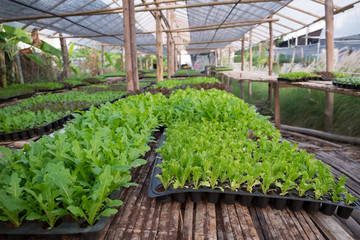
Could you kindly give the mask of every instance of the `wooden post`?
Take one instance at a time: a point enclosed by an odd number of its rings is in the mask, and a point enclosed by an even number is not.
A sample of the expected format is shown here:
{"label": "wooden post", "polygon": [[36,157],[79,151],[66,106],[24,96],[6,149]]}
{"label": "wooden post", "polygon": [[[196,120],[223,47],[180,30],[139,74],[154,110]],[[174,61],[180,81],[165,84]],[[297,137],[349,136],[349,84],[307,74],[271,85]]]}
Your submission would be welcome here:
{"label": "wooden post", "polygon": [[230,76],[227,76],[227,82],[226,86],[229,90],[230,83],[230,79],[231,81]]}
{"label": "wooden post", "polygon": [[230,68],[231,54],[231,50],[229,46],[228,53],[228,68]]}
{"label": "wooden post", "polygon": [[217,67],[218,63],[218,49],[216,49],[215,52],[215,67]]}
{"label": "wooden post", "polygon": [[[326,0],[325,3],[325,11],[326,33],[326,70],[329,71],[333,71],[334,69],[334,38],[333,33],[334,23],[333,10],[334,12],[333,0]],[[331,130],[333,123],[334,100],[334,93],[326,92],[325,118],[325,131],[327,131]]]}
{"label": "wooden post", "polygon": [[181,69],[181,63],[182,65],[181,60],[181,49],[179,52],[178,58],[179,57],[178,61],[179,69]]}
{"label": "wooden post", "polygon": [[176,46],[174,49],[175,50],[174,55],[174,74],[178,69],[178,56],[176,55],[178,55],[176,50]]}
{"label": "wooden post", "polygon": [[241,71],[244,71],[244,45],[245,37],[243,37],[241,41]]}
{"label": "wooden post", "polygon": [[222,68],[223,64],[222,53],[222,49],[219,49],[220,53],[219,56],[220,54],[220,65]]}
{"label": "wooden post", "polygon": [[279,85],[276,83],[273,84],[274,90],[274,103],[275,121],[275,127],[279,130],[281,130],[281,125],[280,110],[280,106],[279,89]]}
{"label": "wooden post", "polygon": [[272,101],[272,83],[268,83],[268,106],[271,107]]}
{"label": "wooden post", "polygon": [[66,41],[66,39],[62,38],[62,33],[59,33],[62,56],[63,62],[63,73],[62,71],[60,79],[64,79],[68,78],[69,70],[69,62],[68,51]]}
{"label": "wooden post", "polygon": [[101,66],[100,75],[103,75],[104,73],[104,46],[102,43],[101,48]]}
{"label": "wooden post", "polygon": [[6,67],[5,58],[5,54],[3,50],[0,50],[0,57],[1,73],[2,71],[1,75],[1,79],[2,87],[7,87],[7,80]]}
{"label": "wooden post", "polygon": [[[249,37],[249,71],[252,72],[252,63],[253,65],[252,56],[253,58],[252,53],[252,30],[250,30]],[[252,95],[252,83],[250,80],[248,83],[248,92],[250,98]]]}
{"label": "wooden post", "polygon": [[133,64],[132,58],[131,55],[132,48],[131,43],[131,32],[130,19],[129,14],[130,16],[129,9],[129,2],[131,1],[123,0],[123,23],[124,35],[125,55],[126,70],[127,82],[127,91],[133,91],[135,90],[134,85]]}
{"label": "wooden post", "polygon": [[260,56],[262,51],[262,46],[260,41],[258,47],[259,48],[258,51],[259,56]]}
{"label": "wooden post", "polygon": [[133,80],[134,88],[135,90],[139,90],[139,78],[138,74],[137,55],[136,37],[136,33],[135,24],[136,24],[135,17],[135,10],[134,1],[129,1],[129,14],[130,26],[131,46],[131,55],[133,71]]}
{"label": "wooden post", "polygon": [[142,72],[143,68],[143,63],[142,59],[142,55],[140,52],[139,57],[139,70],[141,70]]}
{"label": "wooden post", "polygon": [[221,84],[224,84],[224,74],[221,74]]}
{"label": "wooden post", "polygon": [[124,72],[124,61],[122,60],[124,60],[123,56],[124,52],[124,48],[121,47],[121,53],[120,57],[121,67],[121,72]]}
{"label": "wooden post", "polygon": [[[172,40],[171,38],[171,70],[171,75],[174,75],[176,70],[175,71],[176,65],[176,55],[175,38],[174,36]],[[175,25],[175,18],[174,9],[173,9],[171,10],[170,11],[170,22],[169,24],[171,29],[174,29]]]}
{"label": "wooden post", "polygon": [[171,49],[171,43],[170,34],[171,33],[167,32],[167,43],[166,47],[167,53],[167,70],[168,76],[167,74],[167,79],[170,79],[171,77],[171,71],[172,71],[171,69],[172,65],[171,60],[172,62]]}
{"label": "wooden post", "polygon": [[293,53],[292,57],[291,64],[294,64],[294,62],[296,54],[296,48],[298,47],[294,46],[293,49]]}
{"label": "wooden post", "polygon": [[[271,76],[273,72],[273,35],[272,22],[269,22],[269,39],[270,43],[269,52],[269,75]],[[274,17],[273,16],[271,13],[270,18]]]}
{"label": "wooden post", "polygon": [[244,99],[244,83],[241,79],[240,81],[240,98],[243,99]]}
{"label": "wooden post", "polygon": [[156,26],[156,38],[157,56],[157,82],[161,82],[163,79],[163,53],[162,38],[162,34],[161,17],[159,12],[155,12]]}

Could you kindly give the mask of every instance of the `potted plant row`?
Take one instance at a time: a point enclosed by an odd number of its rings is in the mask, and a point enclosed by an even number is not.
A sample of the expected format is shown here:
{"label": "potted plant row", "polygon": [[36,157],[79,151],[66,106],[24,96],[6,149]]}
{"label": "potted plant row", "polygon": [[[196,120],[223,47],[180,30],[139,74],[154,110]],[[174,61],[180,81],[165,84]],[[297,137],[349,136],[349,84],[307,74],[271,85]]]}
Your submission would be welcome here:
{"label": "potted plant row", "polygon": [[282,73],[278,75],[278,81],[295,82],[302,82],[310,80],[321,80],[321,76],[317,74],[304,72],[293,72],[291,73]]}
{"label": "potted plant row", "polygon": [[350,89],[360,89],[360,78],[358,77],[343,77],[341,78],[336,78],[332,80],[333,85],[338,87]]}

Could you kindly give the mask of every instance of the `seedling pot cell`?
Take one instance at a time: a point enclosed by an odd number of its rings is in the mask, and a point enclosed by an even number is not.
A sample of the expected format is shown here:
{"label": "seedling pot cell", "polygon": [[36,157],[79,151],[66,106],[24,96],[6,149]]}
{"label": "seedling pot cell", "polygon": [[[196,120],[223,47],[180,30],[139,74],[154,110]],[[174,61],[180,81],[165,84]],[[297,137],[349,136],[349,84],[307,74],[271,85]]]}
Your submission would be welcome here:
{"label": "seedling pot cell", "polygon": [[59,124],[57,119],[56,121],[54,121],[51,123],[52,129],[55,129],[59,127]]}
{"label": "seedling pot cell", "polygon": [[230,194],[228,193],[224,195],[223,200],[224,203],[230,205],[230,204],[234,204],[234,203],[236,199],[236,195],[234,194]]}
{"label": "seedling pot cell", "polygon": [[25,129],[24,131],[21,131],[19,132],[21,140],[22,139],[28,139],[29,137],[28,133]]}
{"label": "seedling pot cell", "polygon": [[208,192],[207,191],[206,196],[208,202],[216,204],[219,201],[220,193],[214,192]]}
{"label": "seedling pot cell", "polygon": [[264,208],[268,205],[270,198],[268,197],[256,197],[255,200],[255,205],[260,208]]}
{"label": "seedling pot cell", "polygon": [[187,194],[185,193],[175,193],[173,196],[174,201],[178,202],[179,203],[183,203],[187,200],[186,199]]}
{"label": "seedling pot cell", "polygon": [[44,128],[45,132],[49,132],[50,131],[52,126],[51,123],[44,126]]}
{"label": "seedling pot cell", "polygon": [[4,134],[0,134],[0,141],[3,141],[4,140],[3,135]]}
{"label": "seedling pot cell", "polygon": [[11,141],[12,140],[11,133],[7,133],[3,135],[4,142],[5,141]]}
{"label": "seedling pot cell", "polygon": [[347,219],[349,218],[354,209],[352,208],[339,206],[337,211],[337,215],[342,218]]}
{"label": "seedling pot cell", "polygon": [[320,209],[321,212],[326,215],[331,216],[335,211],[337,206],[336,205],[323,203]]}
{"label": "seedling pot cell", "polygon": [[27,132],[28,130],[28,134],[30,137],[34,137],[37,136],[37,132],[36,129],[28,129]]}
{"label": "seedling pot cell", "polygon": [[287,201],[287,199],[286,199],[277,198],[273,199],[273,204],[272,204],[274,208],[278,210],[282,210],[285,209]]}
{"label": "seedling pot cell", "polygon": [[41,136],[45,134],[45,130],[44,127],[39,127],[41,128],[37,129],[37,135]]}
{"label": "seedling pot cell", "polygon": [[295,211],[299,211],[303,208],[304,202],[303,200],[292,200],[289,202],[289,206],[290,210]]}
{"label": "seedling pot cell", "polygon": [[242,196],[238,196],[238,200],[241,205],[249,207],[252,205],[252,201],[254,197],[249,195],[240,195]]}
{"label": "seedling pot cell", "polygon": [[320,208],[320,202],[316,202],[308,201],[304,203],[304,209],[309,212],[318,212]]}
{"label": "seedling pot cell", "polygon": [[157,197],[157,201],[160,203],[163,203],[164,204],[172,201],[172,199],[171,195],[165,195],[163,196]]}
{"label": "seedling pot cell", "polygon": [[20,140],[20,136],[19,132],[13,132],[15,133],[11,133],[12,139],[13,140],[15,141]]}
{"label": "seedling pot cell", "polygon": [[192,202],[194,203],[198,203],[202,201],[202,198],[203,196],[202,192],[192,192],[191,194],[190,192],[190,197]]}

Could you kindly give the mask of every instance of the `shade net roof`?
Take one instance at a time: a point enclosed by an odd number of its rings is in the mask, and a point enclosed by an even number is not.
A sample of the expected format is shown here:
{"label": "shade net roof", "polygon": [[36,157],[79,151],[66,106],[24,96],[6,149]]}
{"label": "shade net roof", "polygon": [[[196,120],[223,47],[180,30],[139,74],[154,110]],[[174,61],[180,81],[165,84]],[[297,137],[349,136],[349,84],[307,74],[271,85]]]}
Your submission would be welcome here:
{"label": "shade net roof", "polygon": [[[145,34],[137,34],[136,40],[139,52],[156,53],[156,43],[155,34],[156,26],[153,14],[153,8],[160,7],[163,19],[162,24],[164,29],[168,28],[166,22],[170,22],[172,29],[189,29],[200,26],[212,26],[211,30],[201,31],[179,31],[172,33],[172,38],[182,45],[177,45],[178,50],[186,50],[190,53],[208,52],[217,48],[230,47],[234,50],[241,48],[240,38],[249,36],[249,32],[252,28],[252,44],[269,40],[269,22],[231,25],[235,22],[264,19],[273,14],[274,19],[279,20],[272,24],[274,37],[295,35],[302,31],[311,31],[311,27],[315,25],[323,27],[325,22],[321,20],[325,15],[325,9],[322,1],[314,0],[282,0],[278,1],[262,0],[244,0],[240,1],[222,0],[213,1],[207,0],[180,0],[176,1],[164,0],[159,0],[155,6],[155,0],[134,0],[135,6],[136,32],[152,32]],[[49,14],[54,18],[31,20],[19,20],[22,24],[40,28],[64,33],[64,36],[82,36],[71,40],[82,44],[98,48],[101,43],[107,44],[107,49],[117,49],[124,44],[124,34],[122,13],[82,16],[75,16],[57,17],[58,14],[112,8],[122,9],[122,0],[1,0],[0,5],[0,18],[8,18]],[[333,0],[335,13],[351,8],[360,1],[350,0]],[[176,4],[174,20],[171,24],[170,12],[166,7]],[[163,32],[163,42],[166,43],[166,34]],[[247,40],[244,47],[248,46]],[[186,47],[185,43],[190,43]],[[226,25],[231,27],[224,28]],[[203,6],[194,6],[199,4]]]}

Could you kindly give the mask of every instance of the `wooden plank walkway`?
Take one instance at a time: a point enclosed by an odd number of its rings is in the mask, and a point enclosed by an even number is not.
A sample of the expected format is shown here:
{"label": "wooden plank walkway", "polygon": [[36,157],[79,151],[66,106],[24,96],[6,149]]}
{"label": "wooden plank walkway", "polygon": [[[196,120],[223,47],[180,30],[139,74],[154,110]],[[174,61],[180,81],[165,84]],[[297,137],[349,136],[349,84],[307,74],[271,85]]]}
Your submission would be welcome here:
{"label": "wooden plank walkway", "polygon": [[[127,239],[244,239],[299,239],[359,239],[360,236],[356,229],[360,229],[360,224],[359,212],[354,213],[349,220],[341,220],[335,216],[327,216],[321,213],[308,213],[304,211],[294,212],[287,209],[281,211],[273,209],[269,206],[263,209],[255,207],[244,207],[238,203],[227,205],[221,201],[215,205],[204,201],[195,205],[189,199],[183,204],[173,202],[161,204],[154,199],[147,198],[148,186],[156,152],[152,151],[148,159],[148,163],[133,172],[133,181],[140,185],[123,190],[120,197],[125,203],[119,209],[119,213],[111,219],[97,238],[102,240]],[[341,153],[341,149],[336,149],[336,144],[324,146],[325,141],[321,141],[315,145],[307,144],[308,152],[315,151],[317,157],[329,164],[334,164],[333,172],[337,176],[341,173],[346,173],[352,181],[349,186],[354,193],[359,194],[360,190],[359,171],[360,163],[352,160],[347,156]],[[283,134],[286,139],[305,143],[310,141],[305,135],[302,139],[297,133],[295,137],[287,132]],[[63,236],[62,239],[83,239],[83,236]],[[358,148],[354,147],[353,151],[357,152]],[[345,145],[339,145],[342,149]]]}

